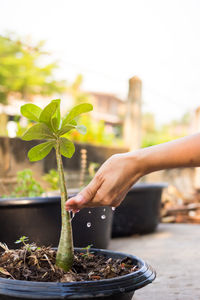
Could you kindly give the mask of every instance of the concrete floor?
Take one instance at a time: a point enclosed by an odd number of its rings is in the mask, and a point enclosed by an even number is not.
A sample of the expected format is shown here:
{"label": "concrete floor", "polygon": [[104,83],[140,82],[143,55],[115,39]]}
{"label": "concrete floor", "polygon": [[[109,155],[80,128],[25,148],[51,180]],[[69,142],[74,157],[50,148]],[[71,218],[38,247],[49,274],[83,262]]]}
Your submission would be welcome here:
{"label": "concrete floor", "polygon": [[133,254],[143,259],[151,265],[157,271],[157,277],[153,283],[135,292],[133,300],[200,300],[200,225],[186,224],[160,224],[156,232],[152,234],[140,236],[135,236],[124,238],[118,238],[112,239],[109,248],[113,250]]}

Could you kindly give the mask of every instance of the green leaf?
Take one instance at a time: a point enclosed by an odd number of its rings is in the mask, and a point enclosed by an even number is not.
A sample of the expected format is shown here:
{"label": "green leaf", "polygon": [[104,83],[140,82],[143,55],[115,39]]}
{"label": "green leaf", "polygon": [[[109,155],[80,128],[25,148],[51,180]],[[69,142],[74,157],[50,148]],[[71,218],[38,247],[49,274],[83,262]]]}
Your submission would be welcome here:
{"label": "green leaf", "polygon": [[52,149],[54,147],[55,143],[54,141],[49,141],[51,142],[46,142],[38,145],[32,148],[28,153],[28,157],[30,161],[37,161],[42,159],[48,155]]}
{"label": "green leaf", "polygon": [[16,244],[25,242],[29,240],[29,238],[25,236],[20,237],[18,240],[15,241]]}
{"label": "green leaf", "polygon": [[66,124],[68,123],[81,114],[84,113],[91,111],[93,108],[93,106],[91,104],[87,103],[82,103],[84,104],[80,104],[71,109],[67,116],[64,118],[62,123],[62,127]]}
{"label": "green leaf", "polygon": [[73,125],[69,124],[66,124],[65,126],[61,128],[58,132],[58,135],[61,136],[73,129],[76,129],[77,127]]}
{"label": "green leaf", "polygon": [[75,126],[77,125],[77,122],[74,120],[72,120],[68,123]]}
{"label": "green leaf", "polygon": [[[61,120],[60,107],[60,105],[58,105],[57,109],[52,119],[53,129],[54,127],[57,131],[59,129]],[[59,104],[61,100],[60,99],[57,99],[53,101],[59,101]]]}
{"label": "green leaf", "polygon": [[83,125],[77,125],[76,128],[78,132],[84,135],[87,133],[87,128]]}
{"label": "green leaf", "polygon": [[51,131],[47,125],[43,123],[39,123],[34,125],[27,130],[22,137],[22,139],[28,141],[36,139],[54,139],[54,137]]}
{"label": "green leaf", "polygon": [[68,158],[71,158],[73,155],[75,151],[75,147],[73,143],[69,140],[63,137],[64,138],[60,138],[60,151],[62,155]]}
{"label": "green leaf", "polygon": [[21,107],[21,114],[25,117],[31,120],[38,122],[39,120],[40,115],[42,111],[42,109],[36,105],[34,104],[26,104],[22,106]]}
{"label": "green leaf", "polygon": [[57,127],[58,126],[54,125],[59,123],[59,119],[52,121],[55,118],[59,118],[59,112],[57,115],[57,110],[60,110],[60,99],[56,99],[58,100],[52,100],[42,111],[40,115],[39,122],[40,122],[44,123],[54,131],[58,130],[57,129]]}

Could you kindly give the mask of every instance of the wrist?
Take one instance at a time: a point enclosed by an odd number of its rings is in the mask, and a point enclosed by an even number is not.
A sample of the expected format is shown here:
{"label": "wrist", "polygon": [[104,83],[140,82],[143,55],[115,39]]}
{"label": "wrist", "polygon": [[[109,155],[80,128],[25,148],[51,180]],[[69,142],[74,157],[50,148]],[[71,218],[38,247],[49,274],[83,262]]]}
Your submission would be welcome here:
{"label": "wrist", "polygon": [[144,148],[131,152],[130,151],[130,155],[134,164],[134,169],[136,168],[138,173],[140,177],[144,176],[154,171],[155,158],[153,156],[153,151],[152,147],[147,147],[149,148]]}
{"label": "wrist", "polygon": [[130,152],[126,153],[126,164],[130,170],[131,176],[132,174],[134,178],[136,175],[137,179],[138,179],[147,174],[148,173],[147,169],[145,154],[143,153],[143,149],[139,149],[141,150],[137,150]]}

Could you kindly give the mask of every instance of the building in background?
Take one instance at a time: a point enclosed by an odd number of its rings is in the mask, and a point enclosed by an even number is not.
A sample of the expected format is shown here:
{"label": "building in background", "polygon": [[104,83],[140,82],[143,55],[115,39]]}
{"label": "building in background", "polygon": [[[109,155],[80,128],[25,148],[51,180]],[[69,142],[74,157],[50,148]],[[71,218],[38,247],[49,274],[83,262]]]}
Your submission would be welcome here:
{"label": "building in background", "polygon": [[122,136],[122,131],[124,120],[126,102],[113,94],[94,92],[90,92],[89,95],[94,108],[92,115],[93,118],[98,121],[104,121],[106,130],[111,133],[112,133],[116,134],[114,135],[120,137]]}
{"label": "building in background", "polygon": [[[122,131],[126,105],[125,101],[119,98],[113,94],[94,92],[87,92],[88,97],[88,101],[93,104],[94,109],[91,113],[92,118],[97,121],[103,121],[105,124],[105,128],[108,133],[114,133],[115,136],[120,137],[122,136]],[[8,136],[14,137],[14,121],[16,117],[20,115],[20,107],[27,102],[23,100],[16,99],[13,97],[8,100],[7,105],[0,104],[0,114],[2,121],[2,125],[0,121],[1,131],[5,133],[5,128],[3,129],[3,122],[6,126],[8,131]],[[61,104],[61,113],[64,115],[70,108],[74,103],[73,96],[69,93],[64,93],[60,98],[62,99]],[[49,97],[39,96],[32,96],[31,102],[43,108],[49,101]],[[59,97],[56,94],[53,98],[52,96],[51,99]],[[3,135],[7,135],[7,134],[0,134]]]}

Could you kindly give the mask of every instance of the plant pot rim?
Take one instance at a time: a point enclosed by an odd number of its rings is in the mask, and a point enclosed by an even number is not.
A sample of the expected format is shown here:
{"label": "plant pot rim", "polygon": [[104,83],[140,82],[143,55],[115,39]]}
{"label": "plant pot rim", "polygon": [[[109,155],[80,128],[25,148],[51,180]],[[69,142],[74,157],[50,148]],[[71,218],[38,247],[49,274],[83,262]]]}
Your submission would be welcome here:
{"label": "plant pot rim", "polygon": [[[27,206],[32,206],[45,205],[60,204],[61,198],[60,196],[43,196],[38,197],[28,197],[10,198],[1,198],[0,196],[0,208],[3,207],[9,207],[14,208],[12,207]],[[99,206],[101,207],[85,208],[83,209],[91,209],[89,210],[104,208],[110,208],[107,206]],[[75,194],[69,194],[69,197],[71,197]]]}
{"label": "plant pot rim", "polygon": [[[60,195],[45,195],[44,193],[44,195],[33,197],[27,197],[29,196],[23,197],[5,197],[1,198],[0,196],[0,207],[7,206],[15,206],[34,205],[52,203],[60,203],[61,197]],[[79,191],[79,189],[77,188],[75,189],[68,189],[68,196],[71,197],[78,193]]]}
{"label": "plant pot rim", "polygon": [[[106,279],[95,281],[63,282],[39,282],[31,281],[15,280],[0,278],[0,295],[6,295],[12,297],[19,297],[24,298],[29,297],[33,299],[64,299],[67,295],[67,299],[72,299],[76,298],[87,299],[94,297],[107,296],[113,295],[119,293],[132,292],[136,290],[145,286],[150,283],[155,279],[156,275],[155,271],[145,262],[141,259],[136,256],[119,252],[108,250],[91,248],[91,252],[92,251],[99,254],[104,254],[108,256],[112,257],[122,258],[127,256],[131,258],[136,262],[140,269],[136,271],[129,274],[109,279]],[[78,251],[83,251],[83,249],[79,248],[74,248]]]}
{"label": "plant pot rim", "polygon": [[4,198],[0,198],[0,207],[7,206],[17,206],[34,205],[52,203],[56,203],[60,201],[60,196],[41,196],[37,197],[12,197]]}
{"label": "plant pot rim", "polygon": [[168,187],[169,184],[166,182],[160,182],[156,183],[154,182],[152,183],[138,183],[132,186],[129,191],[134,191],[147,190],[151,190],[162,189]]}
{"label": "plant pot rim", "polygon": [[[58,203],[56,202],[60,201],[61,197],[60,195],[45,195],[44,193],[44,195],[32,197],[27,197],[29,196],[23,197],[5,197],[1,198],[0,196],[0,206],[19,205],[42,204],[42,203],[46,204],[47,202],[50,203]],[[68,196],[71,197],[75,195],[80,190],[76,189],[78,190],[72,189],[74,190],[68,190]]]}

